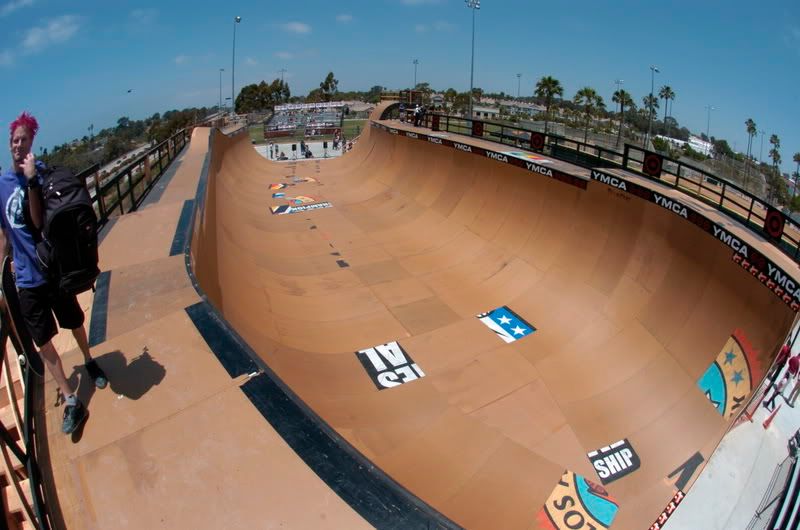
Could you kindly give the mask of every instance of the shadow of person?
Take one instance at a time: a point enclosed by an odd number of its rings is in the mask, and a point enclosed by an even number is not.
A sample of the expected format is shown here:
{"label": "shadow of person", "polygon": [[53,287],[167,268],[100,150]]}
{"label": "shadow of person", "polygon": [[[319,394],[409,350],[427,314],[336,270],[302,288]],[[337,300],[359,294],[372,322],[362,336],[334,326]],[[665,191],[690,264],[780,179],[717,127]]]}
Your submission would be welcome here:
{"label": "shadow of person", "polygon": [[[116,350],[94,357],[97,363],[104,371],[108,380],[108,385],[113,393],[120,395],[132,400],[138,400],[143,396],[153,387],[161,383],[166,374],[165,367],[156,361],[145,346],[140,354],[129,361],[123,352]],[[74,388],[78,388],[77,397],[88,409],[89,403],[97,390],[84,365],[73,366],[73,372],[69,379],[69,384]]]}

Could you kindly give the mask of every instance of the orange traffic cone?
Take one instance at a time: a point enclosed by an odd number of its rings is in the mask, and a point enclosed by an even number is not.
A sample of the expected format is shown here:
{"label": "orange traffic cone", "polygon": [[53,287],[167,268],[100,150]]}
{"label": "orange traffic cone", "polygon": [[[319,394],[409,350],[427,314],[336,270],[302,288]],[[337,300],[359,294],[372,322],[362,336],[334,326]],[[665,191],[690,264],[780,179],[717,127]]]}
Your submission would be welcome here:
{"label": "orange traffic cone", "polygon": [[768,429],[777,413],[779,410],[782,404],[778,404],[778,405],[763,423],[763,427],[764,429]]}

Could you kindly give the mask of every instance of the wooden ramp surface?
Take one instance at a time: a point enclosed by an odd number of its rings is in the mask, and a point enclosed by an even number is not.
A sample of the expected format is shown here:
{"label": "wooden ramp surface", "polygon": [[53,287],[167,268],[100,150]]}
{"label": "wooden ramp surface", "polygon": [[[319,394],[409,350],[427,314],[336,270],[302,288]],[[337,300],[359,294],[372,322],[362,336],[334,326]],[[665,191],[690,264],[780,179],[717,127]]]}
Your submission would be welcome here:
{"label": "wooden ramp surface", "polygon": [[[736,251],[675,212],[592,179],[588,170],[540,157],[535,164],[574,176],[572,184],[470,152],[464,146],[510,152],[510,148],[446,134],[433,136],[462,148],[412,136],[431,132],[377,120],[348,155],[337,159],[275,164],[256,154],[246,136],[196,130],[181,166],[158,204],[118,220],[102,244],[102,269],[111,272],[105,340],[93,349],[111,378],[111,389],[92,393],[91,416],[77,445],[57,433],[61,410],[47,407],[50,450],[64,518],[75,528],[222,527],[356,528],[367,523],[332,490],[281,438],[246,398],[249,375],[227,370],[185,309],[202,301],[184,268],[184,254],[171,254],[181,213],[197,207],[191,233],[190,263],[201,292],[256,356],[258,372],[274,373],[344,446],[385,474],[388,483],[441,518],[441,524],[477,528],[649,528],[680,488],[687,491],[761,378],[792,323],[796,313],[732,258]],[[659,192],[687,203],[796,277],[796,266],[749,231],[697,202],[665,189]],[[207,189],[195,197],[196,182],[206,164]],[[64,357],[68,373],[81,357],[74,350]],[[644,187],[658,186],[631,175],[622,176]]]}

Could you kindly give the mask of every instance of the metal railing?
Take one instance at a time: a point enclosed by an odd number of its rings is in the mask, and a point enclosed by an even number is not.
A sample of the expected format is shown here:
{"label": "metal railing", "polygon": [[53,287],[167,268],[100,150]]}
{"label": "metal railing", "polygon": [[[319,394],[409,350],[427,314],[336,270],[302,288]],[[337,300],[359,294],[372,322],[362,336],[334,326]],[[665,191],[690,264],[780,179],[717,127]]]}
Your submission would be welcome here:
{"label": "metal railing", "polygon": [[110,175],[100,171],[100,167],[96,164],[78,174],[87,184],[100,229],[113,217],[136,211],[152,187],[186,145],[191,136],[192,127],[182,130],[130,161],[118,171]]}
{"label": "metal railing", "polygon": [[789,526],[782,526],[783,520],[789,520],[793,514],[789,513],[792,509],[797,510],[796,506],[800,501],[796,496],[796,492],[790,491],[792,486],[791,479],[795,482],[794,486],[796,491],[797,486],[798,463],[796,455],[790,455],[777,465],[769,484],[746,530],[764,530],[777,527],[784,528]]}
{"label": "metal railing", "polygon": [[[800,225],[773,205],[761,199],[739,186],[693,165],[649,151],[631,144],[625,144],[623,152],[550,133],[546,134],[509,125],[436,113],[426,114],[422,125],[433,130],[456,133],[510,146],[517,149],[541,153],[585,168],[612,168],[626,170],[653,181],[661,183],[699,200],[741,223],[767,240],[796,262],[800,263]],[[645,172],[644,163],[646,156],[656,154],[663,160],[659,177],[654,177]],[[776,236],[766,232],[765,223],[777,215],[780,219],[781,233]],[[538,149],[533,147],[534,141],[542,141]],[[388,117],[398,116],[389,112]],[[410,113],[406,119],[412,120]]]}
{"label": "metal railing", "polygon": [[[37,355],[29,338],[24,330],[17,330],[4,299],[0,316],[0,357],[2,357],[2,373],[0,381],[4,382],[13,420],[13,426],[0,423],[0,452],[2,456],[5,475],[21,508],[22,517],[38,530],[48,530],[51,526],[45,505],[43,488],[37,459],[36,428],[34,424],[34,399],[38,399],[43,385],[31,373],[28,364],[20,361],[32,355]],[[19,378],[17,382],[13,378],[10,358],[7,348],[9,338],[17,355],[11,356]],[[4,518],[14,516],[8,506],[3,506]],[[20,398],[15,384],[19,383],[22,394],[22,412],[19,406]],[[28,480],[29,495],[24,492],[24,480]],[[27,357],[19,358],[23,351]]]}

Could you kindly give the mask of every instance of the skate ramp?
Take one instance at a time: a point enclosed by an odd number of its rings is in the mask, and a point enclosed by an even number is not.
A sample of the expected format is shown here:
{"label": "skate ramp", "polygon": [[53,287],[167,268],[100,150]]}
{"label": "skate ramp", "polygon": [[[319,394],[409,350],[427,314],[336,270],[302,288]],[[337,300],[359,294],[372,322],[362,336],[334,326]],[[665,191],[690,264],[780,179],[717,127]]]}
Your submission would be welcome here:
{"label": "skate ramp", "polygon": [[732,249],[670,210],[589,179],[587,171],[572,166],[572,184],[376,126],[367,128],[352,152],[338,159],[273,164],[257,154],[245,135],[212,134],[207,187],[192,234],[191,265],[199,286],[233,329],[290,389],[344,440],[406,490],[459,525],[470,528],[591,528],[647,528],[662,515],[677,492],[686,492],[760,380],[796,314],[732,258]]}

